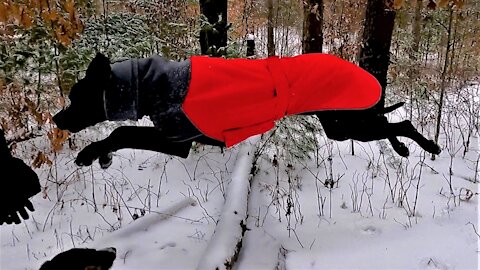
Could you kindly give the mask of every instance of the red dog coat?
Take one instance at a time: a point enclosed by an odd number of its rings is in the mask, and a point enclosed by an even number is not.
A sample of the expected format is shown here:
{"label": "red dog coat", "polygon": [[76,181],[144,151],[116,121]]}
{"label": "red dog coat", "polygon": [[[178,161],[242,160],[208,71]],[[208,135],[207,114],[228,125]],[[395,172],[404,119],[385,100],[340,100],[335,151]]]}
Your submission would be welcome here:
{"label": "red dog coat", "polygon": [[307,54],[294,57],[286,57],[282,58],[274,57],[258,60],[213,58],[201,56],[191,58],[191,79],[187,95],[182,106],[185,113],[190,120],[201,132],[207,136],[225,143],[228,148],[254,135],[263,133],[273,128],[275,121],[280,119],[287,115],[318,111],[333,110],[358,110],[370,108],[380,100],[381,94],[381,86],[373,76],[364,70],[353,64],[337,57],[325,54]]}

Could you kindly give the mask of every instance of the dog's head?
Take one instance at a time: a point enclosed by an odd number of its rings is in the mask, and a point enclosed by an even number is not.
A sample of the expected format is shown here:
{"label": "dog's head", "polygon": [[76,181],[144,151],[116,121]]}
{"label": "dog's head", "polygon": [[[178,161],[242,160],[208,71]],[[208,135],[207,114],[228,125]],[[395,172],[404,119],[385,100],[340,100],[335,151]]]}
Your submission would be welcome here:
{"label": "dog's head", "polygon": [[100,250],[79,248],[74,248],[56,255],[52,260],[46,262],[41,266],[40,270],[63,270],[67,269],[72,270],[107,270],[111,268],[116,257],[116,249],[112,247]]}
{"label": "dog's head", "polygon": [[77,132],[88,127],[107,120],[105,113],[103,95],[104,91],[109,85],[111,78],[111,71],[110,62],[108,58],[99,52],[88,66],[85,77],[77,82],[72,88],[69,95],[70,105],[55,115],[52,119],[60,129],[67,130],[73,132]]}

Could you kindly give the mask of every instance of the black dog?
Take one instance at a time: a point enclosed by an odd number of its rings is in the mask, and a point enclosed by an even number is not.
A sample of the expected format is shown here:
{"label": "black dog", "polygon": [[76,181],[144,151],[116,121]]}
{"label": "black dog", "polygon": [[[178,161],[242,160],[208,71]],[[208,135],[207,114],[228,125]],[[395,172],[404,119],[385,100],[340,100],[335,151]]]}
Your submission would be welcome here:
{"label": "black dog", "polygon": [[53,259],[45,262],[40,268],[40,270],[107,270],[111,268],[116,257],[116,249],[112,247],[100,250],[81,248],[74,248],[56,255]]}
{"label": "black dog", "polygon": [[402,106],[405,103],[401,102],[386,108],[380,109],[374,108],[361,111],[328,111],[316,113],[320,120],[324,130],[328,138],[339,141],[350,139],[365,142],[375,140],[388,139],[395,151],[401,156],[405,157],[409,156],[409,150],[405,145],[397,139],[397,136],[407,137],[413,140],[425,150],[434,154],[438,154],[441,152],[440,147],[431,140],[427,139],[417,131],[410,121],[406,120],[398,123],[389,123],[384,114],[388,113]]}
{"label": "black dog", "polygon": [[[105,139],[91,144],[81,151],[75,161],[77,165],[88,166],[97,158],[104,169],[111,164],[111,153],[120,149],[127,148],[150,150],[186,158],[193,142],[225,147],[225,142],[210,137],[201,132],[184,113],[182,106],[188,92],[191,78],[191,61],[174,62],[158,57],[128,60],[112,64],[104,55],[98,54],[90,64],[86,72],[86,76],[74,85],[69,95],[71,105],[57,114],[52,118],[59,128],[75,132],[107,120],[137,120],[145,116],[149,116],[155,127],[143,127],[125,126],[117,128]],[[425,138],[407,121],[396,123],[389,123],[384,115],[402,105],[398,104],[378,112],[372,109],[348,111],[325,111],[309,113],[318,115],[328,138],[341,141],[348,139],[367,141],[389,139],[395,150],[402,156],[409,156],[408,148],[395,137],[402,136],[412,139],[428,152],[438,154],[441,150],[434,142]],[[215,122],[216,118],[209,121]]]}

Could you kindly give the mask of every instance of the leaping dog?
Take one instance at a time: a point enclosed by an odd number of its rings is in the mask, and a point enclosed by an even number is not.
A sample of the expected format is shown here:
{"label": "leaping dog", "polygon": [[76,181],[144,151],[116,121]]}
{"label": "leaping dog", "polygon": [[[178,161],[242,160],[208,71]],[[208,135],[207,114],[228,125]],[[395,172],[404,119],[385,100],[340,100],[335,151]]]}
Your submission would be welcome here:
{"label": "leaping dog", "polygon": [[372,108],[380,99],[382,89],[378,82],[371,74],[351,63],[327,54],[308,54],[285,58],[271,57],[264,59],[227,59],[198,56],[179,62],[170,61],[158,56],[139,59],[131,59],[111,64],[108,58],[98,53],[88,66],[85,77],[77,82],[69,93],[70,105],[55,115],[53,119],[60,129],[76,132],[104,121],[136,120],[149,115],[155,127],[122,126],[114,130],[106,139],[90,144],[79,153],[75,162],[81,166],[89,166],[97,158],[104,169],[111,164],[111,153],[124,148],[151,150],[186,158],[194,141],[210,145],[230,147],[254,135],[266,132],[274,127],[276,121],[288,115],[301,114],[314,114],[318,116],[328,138],[340,141],[350,139],[366,142],[375,140],[388,139],[397,153],[402,156],[409,156],[409,149],[395,137],[400,136],[410,138],[426,151],[435,154],[441,153],[440,146],[420,134],[408,120],[390,124],[384,114],[401,107],[402,103],[380,110]]}

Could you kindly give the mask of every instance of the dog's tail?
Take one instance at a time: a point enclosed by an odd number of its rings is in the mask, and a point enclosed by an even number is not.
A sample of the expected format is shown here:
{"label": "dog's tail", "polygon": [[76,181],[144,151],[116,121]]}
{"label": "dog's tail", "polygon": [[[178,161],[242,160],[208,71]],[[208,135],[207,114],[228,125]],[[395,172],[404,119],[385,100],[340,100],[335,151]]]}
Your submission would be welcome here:
{"label": "dog's tail", "polygon": [[400,102],[398,103],[397,103],[388,107],[385,107],[383,110],[382,114],[386,114],[391,112],[401,107],[406,103],[404,102]]}

